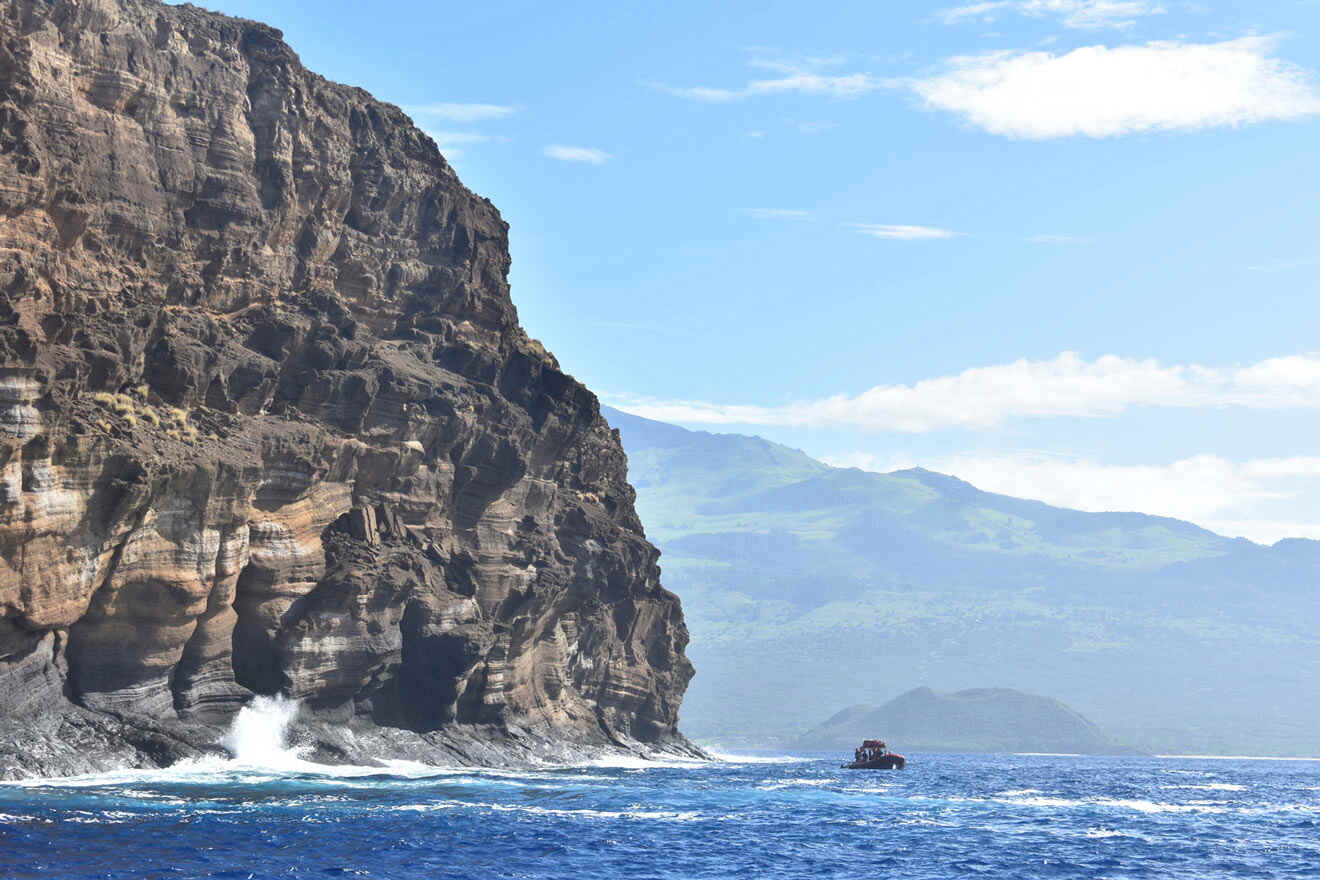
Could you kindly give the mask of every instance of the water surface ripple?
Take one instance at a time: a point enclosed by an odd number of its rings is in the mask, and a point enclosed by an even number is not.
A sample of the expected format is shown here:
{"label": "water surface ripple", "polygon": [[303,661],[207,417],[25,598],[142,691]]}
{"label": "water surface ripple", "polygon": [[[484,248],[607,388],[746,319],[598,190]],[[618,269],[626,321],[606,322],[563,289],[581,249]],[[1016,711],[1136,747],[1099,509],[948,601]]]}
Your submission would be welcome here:
{"label": "water surface ripple", "polygon": [[380,878],[495,877],[851,877],[872,874],[900,877],[1314,878],[1320,865],[1320,763],[1284,761],[914,754],[902,772],[841,771],[838,756],[663,766],[584,767],[526,772],[439,770],[411,765],[331,769],[296,761],[276,768],[215,761],[156,771],[129,771],[79,778],[0,784],[0,876],[7,878],[298,878],[356,876]]}

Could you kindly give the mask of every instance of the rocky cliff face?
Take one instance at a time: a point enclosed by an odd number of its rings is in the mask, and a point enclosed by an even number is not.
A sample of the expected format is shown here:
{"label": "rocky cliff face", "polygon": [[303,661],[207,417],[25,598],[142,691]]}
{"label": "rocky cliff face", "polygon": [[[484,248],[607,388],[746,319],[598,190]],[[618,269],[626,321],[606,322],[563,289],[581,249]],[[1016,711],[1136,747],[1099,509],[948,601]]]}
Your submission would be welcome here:
{"label": "rocky cliff face", "polygon": [[70,740],[119,760],[155,762],[201,747],[252,694],[284,693],[303,701],[326,749],[346,748],[334,729],[372,732],[403,749],[464,749],[464,741],[532,748],[563,742],[683,747],[676,730],[678,704],[691,673],[679,600],[659,585],[656,550],[644,539],[618,438],[601,417],[596,399],[520,328],[509,294],[506,226],[492,205],[466,190],[432,143],[396,108],[306,71],[277,31],[261,24],[143,0],[12,0],[0,23],[0,712],[10,726],[0,733],[0,773],[47,769]]}

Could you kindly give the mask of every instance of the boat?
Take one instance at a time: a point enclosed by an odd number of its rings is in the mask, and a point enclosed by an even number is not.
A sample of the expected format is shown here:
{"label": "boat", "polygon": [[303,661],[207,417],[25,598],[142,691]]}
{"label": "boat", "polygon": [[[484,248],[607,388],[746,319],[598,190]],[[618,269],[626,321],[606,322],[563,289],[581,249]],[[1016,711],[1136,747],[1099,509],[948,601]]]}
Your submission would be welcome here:
{"label": "boat", "polygon": [[855,753],[855,758],[853,762],[841,765],[841,769],[860,770],[900,770],[905,768],[906,760],[903,755],[889,751],[883,740],[864,740]]}

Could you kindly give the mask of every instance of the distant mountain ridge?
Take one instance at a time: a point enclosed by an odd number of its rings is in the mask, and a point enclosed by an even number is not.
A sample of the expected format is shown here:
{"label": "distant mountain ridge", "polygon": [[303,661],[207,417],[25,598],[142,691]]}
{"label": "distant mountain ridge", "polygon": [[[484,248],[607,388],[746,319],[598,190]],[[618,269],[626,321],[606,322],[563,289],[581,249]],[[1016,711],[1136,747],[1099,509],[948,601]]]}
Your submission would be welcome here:
{"label": "distant mountain ridge", "polygon": [[1125,754],[1134,751],[1118,744],[1093,723],[1058,700],[1005,688],[970,689],[949,694],[936,692],[925,686],[913,689],[878,707],[861,705],[849,707],[802,735],[792,746],[802,750],[849,750],[864,738],[881,736],[895,751],[977,752],[1026,752],[1082,754]]}
{"label": "distant mountain ridge", "polygon": [[[885,474],[830,467],[802,453],[757,437],[690,431],[606,408],[605,416],[621,433],[647,536],[662,549],[663,582],[682,597],[692,637],[689,651],[699,672],[683,705],[684,724],[695,736],[726,742],[788,741],[844,704],[885,702],[899,694],[892,682],[924,681],[941,690],[998,685],[1058,696],[1130,744],[1154,751],[1320,754],[1320,711],[1296,696],[1310,692],[1320,667],[1320,542],[1293,538],[1268,547],[1218,535],[1185,521],[1136,513],[1088,513],[981,491],[957,478],[917,468]],[[868,682],[864,693],[849,688],[843,670],[858,660],[895,674]]]}

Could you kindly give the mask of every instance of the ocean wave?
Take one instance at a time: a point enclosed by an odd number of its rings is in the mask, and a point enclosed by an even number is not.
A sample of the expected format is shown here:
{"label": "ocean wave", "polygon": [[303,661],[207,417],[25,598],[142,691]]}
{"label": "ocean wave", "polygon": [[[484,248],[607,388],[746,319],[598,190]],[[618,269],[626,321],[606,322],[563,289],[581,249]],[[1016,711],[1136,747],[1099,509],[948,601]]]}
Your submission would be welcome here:
{"label": "ocean wave", "polygon": [[[824,761],[800,765],[708,763],[695,770],[655,772],[651,761],[634,768],[473,769],[404,765],[388,768],[315,767],[316,773],[234,769],[239,762],[212,761],[167,771],[128,771],[81,780],[82,788],[44,782],[48,789],[0,787],[0,863],[41,865],[46,877],[138,876],[169,857],[183,876],[207,876],[237,851],[260,857],[274,841],[306,867],[288,875],[311,880],[327,865],[353,865],[381,877],[468,871],[464,876],[569,876],[593,864],[614,875],[670,878],[775,872],[787,877],[864,876],[875,873],[909,876],[1006,876],[1046,864],[1037,873],[1060,877],[1113,876],[1118,873],[1200,876],[1258,873],[1294,880],[1312,880],[1320,815],[1320,773],[1308,765],[1147,764],[1132,774],[1095,774],[1089,759],[1036,761],[1004,756],[934,756],[925,757],[918,772],[873,775],[844,772]],[[135,870],[112,871],[101,855],[115,856]],[[1165,776],[1174,767],[1197,773]],[[161,840],[176,845],[162,856]],[[106,784],[109,779],[153,780]]]}
{"label": "ocean wave", "polygon": [[688,822],[700,820],[703,816],[697,811],[668,811],[633,808],[616,810],[558,808],[504,803],[446,800],[389,806],[380,809],[404,812],[427,812],[437,810],[454,810],[473,809],[504,813],[520,813],[532,815],[571,818],[679,822]]}
{"label": "ocean wave", "polygon": [[1168,803],[1136,798],[1118,798],[1106,797],[1072,798],[1046,795],[1035,789],[1018,790],[1001,792],[989,798],[969,798],[965,800],[999,803],[1005,805],[1064,809],[1094,807],[1130,810],[1143,813],[1224,812],[1223,806],[1218,803]]}
{"label": "ocean wave", "polygon": [[1228,812],[1227,808],[1221,805],[1208,803],[1186,804],[1178,804],[1159,802],[1144,799],[1102,798],[1091,798],[1088,803],[1100,806],[1127,809],[1147,814],[1162,813],[1221,813]]}
{"label": "ocean wave", "polygon": [[321,788],[366,789],[403,783],[441,783],[448,785],[482,787],[491,785],[519,788],[562,782],[568,784],[614,782],[617,778],[596,773],[578,772],[584,768],[559,766],[524,770],[430,765],[407,761],[384,761],[379,765],[332,765],[303,761],[274,767],[209,757],[182,761],[165,768],[127,768],[73,776],[0,780],[0,787],[36,789],[79,789],[118,788],[121,794],[164,798],[160,793],[143,791],[140,786],[182,785],[189,786],[262,785],[285,782]]}
{"label": "ocean wave", "polygon": [[1118,837],[1146,839],[1139,835],[1116,829],[1111,829],[1101,826],[1086,829],[1083,834],[1086,838],[1095,839],[1120,838]]}
{"label": "ocean wave", "polygon": [[1049,807],[1066,808],[1086,805],[1086,801],[1038,795],[1029,795],[1002,797],[996,797],[988,799],[974,799],[1009,805],[1017,805],[1033,807]]}

